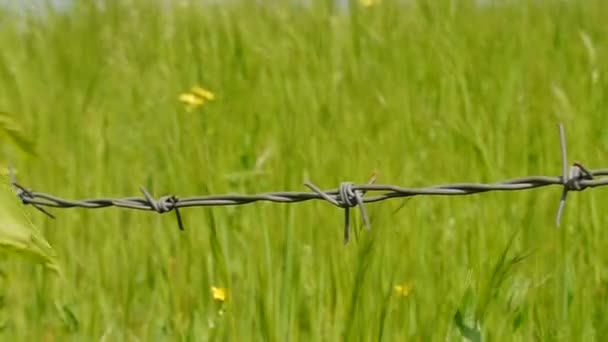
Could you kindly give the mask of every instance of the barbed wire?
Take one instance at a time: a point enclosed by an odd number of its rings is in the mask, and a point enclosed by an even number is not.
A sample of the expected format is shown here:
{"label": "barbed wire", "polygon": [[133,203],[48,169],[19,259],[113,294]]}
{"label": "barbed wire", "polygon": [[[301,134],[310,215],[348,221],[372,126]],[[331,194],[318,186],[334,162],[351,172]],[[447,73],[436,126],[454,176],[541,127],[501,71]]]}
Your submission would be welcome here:
{"label": "barbed wire", "polygon": [[563,187],[556,216],[556,224],[559,228],[568,192],[608,185],[608,178],[594,178],[600,176],[608,176],[608,169],[587,170],[581,163],[576,162],[568,169],[564,126],[560,122],[559,129],[562,165],[562,176],[529,176],[492,183],[459,183],[413,188],[391,185],[375,184],[376,178],[375,174],[367,184],[357,185],[351,182],[342,182],[337,189],[322,190],[308,180],[304,184],[312,192],[295,192],[283,191],[244,195],[240,194],[209,195],[180,198],[173,195],[165,196],[155,199],[144,187],[140,188],[144,197],[103,198],[76,200],[69,200],[45,193],[33,191],[17,183],[14,174],[11,170],[11,182],[23,204],[32,205],[53,219],[55,217],[43,207],[96,209],[110,207],[116,207],[129,209],[155,211],[159,213],[175,212],[179,229],[185,230],[179,209],[189,207],[242,205],[258,202],[294,203],[315,200],[324,200],[344,210],[344,243],[348,243],[350,236],[350,209],[358,206],[366,229],[370,230],[370,223],[364,204],[396,198],[419,196],[454,196],[469,195],[493,191],[521,191],[556,185]]}

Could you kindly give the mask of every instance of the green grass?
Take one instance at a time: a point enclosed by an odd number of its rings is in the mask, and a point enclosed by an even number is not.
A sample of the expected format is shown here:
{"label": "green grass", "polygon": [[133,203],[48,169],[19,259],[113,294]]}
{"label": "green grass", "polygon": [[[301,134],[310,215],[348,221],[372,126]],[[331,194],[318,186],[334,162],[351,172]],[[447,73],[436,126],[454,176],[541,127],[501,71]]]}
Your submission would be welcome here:
{"label": "green grass", "polygon": [[[20,19],[8,13],[0,14],[0,111],[12,113],[36,143],[37,157],[20,154],[10,145],[3,146],[1,157],[16,166],[20,182],[34,189],[73,199],[114,196],[137,196],[141,185],[157,196],[172,194],[183,196],[229,192],[304,191],[307,178],[322,188],[334,188],[342,181],[366,182],[375,170],[381,183],[417,186],[468,181],[493,181],[534,174],[560,175],[561,169],[557,123],[565,122],[570,157],[593,169],[606,166],[608,115],[608,27],[605,23],[606,1],[497,2],[492,7],[447,1],[418,1],[404,8],[389,2],[348,12],[334,9],[321,1],[308,7],[291,8],[282,3],[239,1],[228,4],[163,7],[151,1],[111,1],[101,9],[82,1],[70,12]],[[116,209],[55,209],[56,221],[34,211],[31,217],[59,254],[66,279],[61,282],[38,266],[15,259],[2,261],[0,335],[3,340],[51,341],[82,340],[136,341],[175,340],[453,341],[476,320],[487,341],[594,341],[608,334],[608,265],[605,188],[571,194],[560,230],[553,224],[561,189],[556,187],[524,192],[492,193],[463,197],[420,197],[369,204],[372,232],[363,231],[358,211],[354,211],[356,233],[350,244],[342,245],[342,212],[324,201],[293,204],[260,203],[244,206],[182,209],[186,231],[179,232],[174,215]],[[216,93],[216,99],[195,111],[186,113],[177,96],[197,84]],[[211,297],[211,286],[228,287],[230,300],[222,306]],[[414,287],[408,297],[396,296],[393,285],[411,283]]]}

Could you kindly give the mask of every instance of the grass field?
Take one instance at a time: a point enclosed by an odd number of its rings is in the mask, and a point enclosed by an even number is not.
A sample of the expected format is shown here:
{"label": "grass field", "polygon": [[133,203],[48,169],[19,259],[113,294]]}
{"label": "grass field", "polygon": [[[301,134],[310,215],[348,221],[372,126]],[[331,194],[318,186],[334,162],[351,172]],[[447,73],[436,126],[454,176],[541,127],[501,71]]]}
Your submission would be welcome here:
{"label": "grass field", "polygon": [[[138,196],[141,185],[157,196],[307,190],[302,183],[309,179],[323,189],[334,188],[342,181],[365,182],[377,171],[378,183],[419,186],[457,182],[489,182],[527,175],[559,175],[561,171],[557,122],[565,123],[570,158],[595,169],[608,164],[607,1],[502,1],[476,6],[473,1],[414,1],[402,6],[387,1],[368,7],[335,8],[322,1],[304,6],[277,1],[237,1],[206,5],[193,2],[112,1],[96,6],[80,0],[68,11],[19,18],[7,12],[0,15],[0,110],[13,114],[36,145],[37,156],[28,156],[4,142],[1,158],[16,167],[19,181],[28,187],[71,199]],[[30,341],[258,341],[368,341],[455,341],[476,327],[487,341],[598,341],[608,334],[608,275],[607,190],[600,188],[570,195],[560,230],[553,224],[561,189],[556,187],[523,192],[491,193],[461,197],[416,197],[407,201],[396,199],[367,205],[373,229],[365,232],[358,210],[352,210],[356,233],[349,245],[342,245],[343,212],[324,201],[291,204],[259,203],[242,206],[182,209],[186,230],[179,232],[174,215],[119,209],[54,209],[55,221],[34,210],[30,215],[59,255],[65,280],[19,258],[3,260],[0,287],[0,339]],[[196,85],[213,92],[215,98],[189,111],[178,98]],[[213,299],[213,287],[227,290],[227,300]]]}

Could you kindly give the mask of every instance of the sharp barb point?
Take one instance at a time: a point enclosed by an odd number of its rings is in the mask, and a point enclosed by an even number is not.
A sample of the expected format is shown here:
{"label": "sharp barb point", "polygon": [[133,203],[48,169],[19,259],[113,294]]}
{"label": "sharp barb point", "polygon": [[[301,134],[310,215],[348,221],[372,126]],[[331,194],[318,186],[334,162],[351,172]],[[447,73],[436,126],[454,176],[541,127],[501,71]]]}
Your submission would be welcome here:
{"label": "sharp barb point", "polygon": [[561,220],[565,206],[566,201],[568,192],[566,189],[564,189],[561,196],[556,217],[556,226],[559,228],[561,224]]}
{"label": "sharp barb point", "polygon": [[152,209],[157,212],[160,212],[159,208],[157,203],[152,196],[144,187],[140,187],[140,190],[143,194],[147,202]]}
{"label": "sharp barb point", "polygon": [[347,207],[345,208],[344,209],[344,244],[346,244],[349,242],[350,236],[350,217],[349,208]]}
{"label": "sharp barb point", "polygon": [[35,208],[43,213],[52,219],[55,219],[55,216],[48,211],[44,208],[37,204],[34,204],[34,208]]}
{"label": "sharp barb point", "polygon": [[181,216],[178,208],[176,206],[174,209],[176,216],[178,224],[179,230],[183,231],[185,230]]}
{"label": "sharp barb point", "polygon": [[566,139],[564,127],[562,123],[559,123],[560,144],[561,150],[562,172],[562,180],[563,184],[566,184],[568,180],[568,167],[567,154]]}

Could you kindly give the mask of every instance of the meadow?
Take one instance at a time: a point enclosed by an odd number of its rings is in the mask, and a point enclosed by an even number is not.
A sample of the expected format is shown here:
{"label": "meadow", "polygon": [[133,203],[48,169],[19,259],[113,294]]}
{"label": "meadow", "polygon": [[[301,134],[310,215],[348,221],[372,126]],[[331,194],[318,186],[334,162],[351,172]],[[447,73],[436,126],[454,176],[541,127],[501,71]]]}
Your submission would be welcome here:
{"label": "meadow", "polygon": [[[6,10],[0,12],[0,111],[10,113],[35,145],[35,154],[26,154],[4,139],[0,160],[15,167],[21,184],[68,199],[141,196],[142,185],[157,197],[172,194],[182,197],[207,194],[306,191],[306,179],[327,190],[344,181],[363,183],[376,171],[379,183],[415,187],[456,182],[491,182],[527,175],[561,175],[557,122],[565,123],[570,158],[594,169],[608,166],[607,1],[411,1],[404,5],[386,0],[366,6],[353,2],[349,8],[332,6],[329,2],[233,1],[214,3],[130,0],[126,1],[77,1],[68,10],[17,16]],[[364,231],[358,210],[352,210],[354,234],[349,244],[342,244],[343,212],[325,201],[290,204],[269,203],[181,209],[185,230],[178,230],[174,214],[118,209],[49,209],[57,218],[53,220],[28,206],[28,213],[58,254],[64,279],[20,258],[3,258],[0,282],[0,339],[24,341],[313,341],[449,341],[484,338],[489,341],[597,341],[608,334],[608,276],[607,189],[599,188],[570,194],[560,229],[554,223],[561,190],[558,186],[522,192],[496,192],[460,197],[418,197],[367,204],[372,231]],[[203,102],[186,95],[195,86],[213,93]]]}

